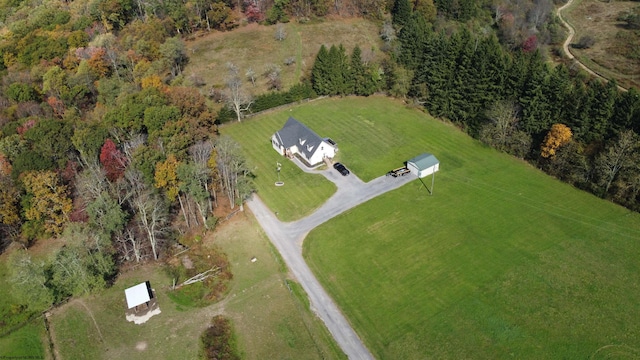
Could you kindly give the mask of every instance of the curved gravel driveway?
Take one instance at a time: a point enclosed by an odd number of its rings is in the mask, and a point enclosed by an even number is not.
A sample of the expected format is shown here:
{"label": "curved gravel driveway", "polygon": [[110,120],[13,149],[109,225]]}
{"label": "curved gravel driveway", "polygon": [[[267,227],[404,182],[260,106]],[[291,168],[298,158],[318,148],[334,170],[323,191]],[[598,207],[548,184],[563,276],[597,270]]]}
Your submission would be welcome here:
{"label": "curved gravel driveway", "polygon": [[[563,44],[563,50],[566,55],[569,59],[573,60],[583,69],[588,73],[601,79],[608,83],[609,79],[601,75],[583,63],[577,58],[571,52],[569,48],[572,41],[575,35],[575,30],[573,26],[564,18],[563,14],[563,10],[571,6],[574,0],[568,0],[565,4],[557,9],[556,13],[558,17],[565,27],[568,29],[569,33],[566,39]],[[627,89],[617,84],[618,89],[622,91],[627,91]]]}
{"label": "curved gravel driveway", "polygon": [[307,172],[322,174],[329,180],[335,183],[338,189],[334,195],[312,214],[295,222],[284,223],[277,219],[256,194],[246,203],[271,241],[278,250],[293,274],[307,293],[313,311],[322,319],[340,347],[350,359],[375,359],[362,342],[333,300],[322,287],[304,260],[302,254],[302,243],[309,231],[332,218],[354,207],[391,190],[398,188],[416,178],[412,173],[398,178],[383,176],[366,183],[363,182],[353,174],[343,177],[337,171],[330,169],[319,171],[309,170],[297,163],[300,168]]}

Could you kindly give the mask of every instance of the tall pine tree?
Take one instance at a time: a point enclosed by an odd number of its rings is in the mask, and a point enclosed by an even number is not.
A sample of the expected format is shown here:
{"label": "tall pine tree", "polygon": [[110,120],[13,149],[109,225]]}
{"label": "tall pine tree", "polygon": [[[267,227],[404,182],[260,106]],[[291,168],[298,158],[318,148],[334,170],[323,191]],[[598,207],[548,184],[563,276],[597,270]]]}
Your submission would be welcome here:
{"label": "tall pine tree", "polygon": [[314,91],[319,95],[329,95],[331,86],[331,59],[329,58],[329,54],[324,44],[320,48],[311,71],[312,84]]}
{"label": "tall pine tree", "polygon": [[393,6],[391,13],[392,17],[392,23],[397,26],[400,27],[404,26],[409,20],[411,16],[412,11],[411,6],[409,0],[395,0]]}

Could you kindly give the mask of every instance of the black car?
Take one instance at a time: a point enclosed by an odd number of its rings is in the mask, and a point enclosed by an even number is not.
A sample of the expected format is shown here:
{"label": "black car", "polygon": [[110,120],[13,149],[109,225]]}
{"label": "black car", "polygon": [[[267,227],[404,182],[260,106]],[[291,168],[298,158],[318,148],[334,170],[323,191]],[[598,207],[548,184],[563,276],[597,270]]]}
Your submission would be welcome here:
{"label": "black car", "polygon": [[333,165],[333,166],[338,172],[344,176],[350,175],[348,174],[350,173],[349,171],[344,165],[338,162]]}

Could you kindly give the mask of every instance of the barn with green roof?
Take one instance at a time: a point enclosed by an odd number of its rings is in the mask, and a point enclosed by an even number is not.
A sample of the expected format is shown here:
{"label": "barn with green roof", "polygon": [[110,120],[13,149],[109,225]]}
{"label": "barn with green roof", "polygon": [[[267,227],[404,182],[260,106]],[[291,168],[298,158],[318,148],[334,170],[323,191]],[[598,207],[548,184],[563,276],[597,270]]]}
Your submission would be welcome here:
{"label": "barn with green roof", "polygon": [[439,160],[432,154],[428,153],[424,153],[407,161],[407,167],[411,173],[421,178],[433,174],[439,170]]}

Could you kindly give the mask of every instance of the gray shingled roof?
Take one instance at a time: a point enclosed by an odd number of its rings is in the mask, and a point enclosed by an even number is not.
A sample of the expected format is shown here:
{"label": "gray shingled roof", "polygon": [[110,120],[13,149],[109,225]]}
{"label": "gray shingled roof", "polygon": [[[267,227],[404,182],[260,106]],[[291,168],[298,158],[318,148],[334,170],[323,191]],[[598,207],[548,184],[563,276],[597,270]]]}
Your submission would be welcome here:
{"label": "gray shingled roof", "polygon": [[286,149],[296,145],[301,153],[303,153],[306,158],[310,158],[320,144],[322,143],[323,139],[305,125],[301,123],[292,117],[289,117],[282,129],[275,133],[278,140]]}

